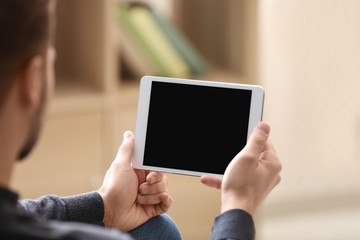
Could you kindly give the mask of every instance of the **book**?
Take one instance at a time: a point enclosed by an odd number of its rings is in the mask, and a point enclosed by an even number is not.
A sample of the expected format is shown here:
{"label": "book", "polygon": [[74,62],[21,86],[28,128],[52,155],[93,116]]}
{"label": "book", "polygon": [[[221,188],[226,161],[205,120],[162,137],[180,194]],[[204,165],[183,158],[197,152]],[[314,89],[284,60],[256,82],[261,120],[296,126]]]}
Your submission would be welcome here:
{"label": "book", "polygon": [[[120,40],[124,36],[125,41],[121,40],[124,48],[127,44],[127,43],[132,45],[128,51],[124,49],[122,50],[123,56],[123,60],[126,62],[125,65],[131,65],[132,63],[131,59],[133,58],[133,55],[138,54],[138,58],[147,64],[155,74],[160,74],[161,70],[152,59],[151,55],[147,48],[145,41],[141,37],[141,35],[137,32],[131,19],[129,13],[128,8],[129,6],[124,4],[120,4],[118,8],[118,17],[121,25],[120,30],[122,30]],[[133,66],[132,71],[139,71],[139,76],[143,70],[135,68],[143,68],[138,65]],[[136,48],[137,53],[130,52]],[[130,53],[130,56],[127,55]],[[134,46],[134,48],[131,47]]]}
{"label": "book", "polygon": [[172,44],[167,38],[152,17],[148,8],[142,5],[135,4],[137,5],[120,5],[119,10],[119,16],[125,30],[129,37],[138,47],[143,54],[146,61],[150,63],[157,75],[172,77],[187,78],[190,74],[190,69],[186,62],[182,58]]}
{"label": "book", "polygon": [[150,13],[153,18],[158,25],[165,34],[175,48],[182,57],[187,63],[190,68],[192,75],[199,75],[204,74],[207,70],[207,65],[205,61],[197,51],[184,36],[185,35],[181,34],[173,24],[165,18],[158,14],[153,9],[149,8]]}
{"label": "book", "polygon": [[123,71],[128,72],[129,72],[131,76],[140,77],[147,75],[154,75],[156,74],[155,70],[156,68],[150,62],[145,59],[142,53],[136,44],[129,38],[128,34],[122,34],[120,38],[121,53],[121,57],[122,57],[121,61],[126,69]]}

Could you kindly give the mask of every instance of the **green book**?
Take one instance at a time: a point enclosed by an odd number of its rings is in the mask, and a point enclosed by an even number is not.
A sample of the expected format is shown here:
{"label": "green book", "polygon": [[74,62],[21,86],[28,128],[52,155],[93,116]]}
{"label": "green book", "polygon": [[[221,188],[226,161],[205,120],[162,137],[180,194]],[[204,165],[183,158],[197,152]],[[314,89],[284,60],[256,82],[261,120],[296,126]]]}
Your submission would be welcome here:
{"label": "green book", "polygon": [[156,13],[153,9],[149,8],[151,15],[155,21],[162,30],[178,52],[187,63],[188,64],[193,75],[199,75],[204,74],[207,70],[207,65],[205,61],[197,51],[182,34],[177,29],[172,23],[163,17]]}
{"label": "green book", "polygon": [[[133,48],[138,50],[137,52],[142,55],[140,56],[149,66],[149,68],[153,69],[153,72],[157,74],[161,73],[162,71],[161,67],[156,64],[156,62],[152,56],[150,51],[149,51],[145,41],[141,37],[141,36],[135,28],[133,23],[129,14],[129,9],[128,11],[129,6],[124,4],[120,4],[118,8],[118,15],[122,31],[121,34],[124,35],[121,41],[124,43],[123,47],[127,47],[125,43],[127,43],[127,45],[132,44]],[[126,55],[127,51],[129,51],[132,49],[128,49],[123,51],[125,59],[127,57]],[[125,61],[131,61],[131,58]]]}
{"label": "green book", "polygon": [[149,61],[145,59],[144,55],[135,42],[128,35],[123,33],[121,36],[120,40],[121,46],[121,54],[122,62],[127,72],[131,74],[131,76],[140,77],[147,75],[156,75],[156,66]]}
{"label": "green book", "polygon": [[154,65],[157,73],[162,76],[186,78],[189,77],[190,69],[186,62],[182,58],[151,16],[149,9],[147,7],[140,5],[121,5],[119,8],[119,15],[124,27],[129,35],[131,35],[132,40],[138,45],[139,49],[143,52],[146,59]]}

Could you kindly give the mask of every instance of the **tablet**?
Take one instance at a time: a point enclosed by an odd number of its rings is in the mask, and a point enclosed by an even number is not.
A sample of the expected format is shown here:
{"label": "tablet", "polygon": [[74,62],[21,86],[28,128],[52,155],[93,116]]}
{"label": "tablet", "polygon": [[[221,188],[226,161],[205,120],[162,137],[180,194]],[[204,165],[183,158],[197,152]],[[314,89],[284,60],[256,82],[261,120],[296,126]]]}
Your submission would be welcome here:
{"label": "tablet", "polygon": [[254,128],[262,119],[264,92],[263,88],[259,86],[228,83],[146,76],[141,79],[139,94],[137,117],[135,135],[135,145],[132,163],[133,168],[196,176],[207,175],[222,176],[229,163],[242,149],[245,145],[249,136]]}

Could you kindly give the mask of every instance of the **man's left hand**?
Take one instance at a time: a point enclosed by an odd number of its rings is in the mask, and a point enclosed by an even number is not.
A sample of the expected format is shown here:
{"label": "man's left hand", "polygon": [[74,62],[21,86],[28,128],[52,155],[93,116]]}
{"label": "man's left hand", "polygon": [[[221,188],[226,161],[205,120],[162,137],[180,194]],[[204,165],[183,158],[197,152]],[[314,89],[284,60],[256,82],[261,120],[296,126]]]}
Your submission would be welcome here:
{"label": "man's left hand", "polygon": [[167,191],[168,181],[167,177],[162,173],[136,169],[131,166],[131,159],[133,154],[134,144],[134,135],[128,131],[124,133],[124,139],[115,159],[105,176],[103,184],[99,191],[98,191],[102,197],[104,202],[104,223],[106,227],[115,228],[127,232],[139,226],[148,220],[153,217],[167,212],[172,204],[173,200]]}

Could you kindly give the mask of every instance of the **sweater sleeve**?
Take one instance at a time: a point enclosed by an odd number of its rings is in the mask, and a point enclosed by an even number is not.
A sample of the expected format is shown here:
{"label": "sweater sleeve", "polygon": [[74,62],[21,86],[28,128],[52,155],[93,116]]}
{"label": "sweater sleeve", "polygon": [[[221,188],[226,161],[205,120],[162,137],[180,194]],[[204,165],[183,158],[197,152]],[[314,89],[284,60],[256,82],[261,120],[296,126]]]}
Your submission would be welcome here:
{"label": "sweater sleeve", "polygon": [[238,209],[233,209],[235,210],[230,210],[222,214],[215,218],[214,224],[212,230],[211,240],[254,240],[255,236],[255,229],[253,220],[250,214],[242,210]]}
{"label": "sweater sleeve", "polygon": [[18,210],[30,215],[34,215],[35,214],[43,218],[64,221],[73,221],[86,223],[90,223],[99,225],[103,225],[104,207],[103,201],[101,195],[96,192],[87,193],[68,197],[59,197],[52,195],[44,196],[38,199],[34,200],[27,199],[18,201],[17,206]]}

